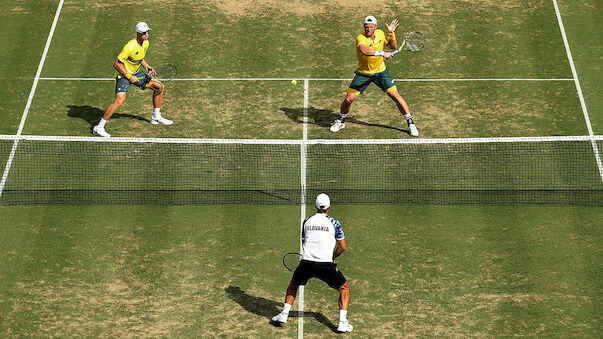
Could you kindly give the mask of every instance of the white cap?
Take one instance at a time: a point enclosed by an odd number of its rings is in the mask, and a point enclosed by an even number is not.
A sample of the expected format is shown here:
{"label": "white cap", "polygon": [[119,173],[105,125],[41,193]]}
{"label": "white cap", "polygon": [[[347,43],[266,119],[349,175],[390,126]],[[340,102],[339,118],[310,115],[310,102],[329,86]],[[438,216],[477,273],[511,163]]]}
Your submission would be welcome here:
{"label": "white cap", "polygon": [[317,209],[322,210],[328,210],[330,207],[330,199],[328,195],[324,193],[320,193],[316,198],[316,200],[315,204]]}
{"label": "white cap", "polygon": [[364,24],[373,24],[377,25],[377,19],[373,16],[367,16],[364,20]]}
{"label": "white cap", "polygon": [[146,22],[140,22],[136,24],[136,28],[135,28],[137,33],[144,33],[150,31],[151,29]]}

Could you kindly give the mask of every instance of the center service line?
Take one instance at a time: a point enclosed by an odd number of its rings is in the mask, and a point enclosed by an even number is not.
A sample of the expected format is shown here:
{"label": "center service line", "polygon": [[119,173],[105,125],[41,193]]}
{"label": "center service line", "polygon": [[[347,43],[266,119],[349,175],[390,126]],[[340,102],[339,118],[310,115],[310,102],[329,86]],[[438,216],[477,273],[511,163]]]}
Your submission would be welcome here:
{"label": "center service line", "polygon": [[[309,80],[305,78],[304,83],[303,118],[302,116],[303,137],[300,149],[300,167],[301,187],[300,226],[300,253],[303,254],[302,233],[303,224],[306,217],[306,155],[307,147],[306,143],[307,139],[307,133],[309,90]],[[299,306],[298,317],[298,339],[303,339],[304,313],[304,290],[305,286],[301,285],[299,289],[298,308]]]}

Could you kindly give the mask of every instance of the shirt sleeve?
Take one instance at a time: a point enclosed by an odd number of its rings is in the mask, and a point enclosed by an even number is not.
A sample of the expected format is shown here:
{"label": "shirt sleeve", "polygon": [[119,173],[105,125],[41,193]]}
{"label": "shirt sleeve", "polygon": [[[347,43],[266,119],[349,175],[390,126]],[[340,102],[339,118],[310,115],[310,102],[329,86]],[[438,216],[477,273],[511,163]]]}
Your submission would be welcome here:
{"label": "shirt sleeve", "polygon": [[126,44],[123,48],[119,55],[118,54],[117,59],[123,63],[125,63],[128,58],[130,53],[129,44]]}
{"label": "shirt sleeve", "polygon": [[342,227],[340,223],[337,219],[333,219],[333,225],[335,229],[335,236],[336,240],[341,240],[345,238],[345,236]]}
{"label": "shirt sleeve", "polygon": [[362,34],[361,34],[356,37],[356,47],[361,46],[359,45],[365,44],[366,46],[366,40]]}
{"label": "shirt sleeve", "polygon": [[308,217],[303,221],[302,226],[302,233],[301,235],[302,243],[305,242],[305,227],[306,221],[310,218]]}

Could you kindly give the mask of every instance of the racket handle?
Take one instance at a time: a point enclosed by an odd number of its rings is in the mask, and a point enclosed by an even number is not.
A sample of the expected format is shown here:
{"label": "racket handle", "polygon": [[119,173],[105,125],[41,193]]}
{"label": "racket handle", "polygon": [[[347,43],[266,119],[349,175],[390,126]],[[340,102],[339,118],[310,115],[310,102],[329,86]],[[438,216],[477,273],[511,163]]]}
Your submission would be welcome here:
{"label": "racket handle", "polygon": [[403,45],[399,47],[399,48],[392,52],[392,56],[397,54],[398,53],[402,50],[406,43],[406,40],[404,40],[402,44]]}

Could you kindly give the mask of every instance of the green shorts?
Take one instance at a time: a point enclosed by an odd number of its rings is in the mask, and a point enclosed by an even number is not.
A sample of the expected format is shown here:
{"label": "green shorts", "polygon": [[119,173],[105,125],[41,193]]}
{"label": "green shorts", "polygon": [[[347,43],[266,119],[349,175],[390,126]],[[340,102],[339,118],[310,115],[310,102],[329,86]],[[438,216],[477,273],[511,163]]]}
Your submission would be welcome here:
{"label": "green shorts", "polygon": [[394,81],[387,69],[384,71],[379,73],[373,74],[365,74],[357,71],[353,72],[356,74],[349,87],[348,92],[362,94],[371,83],[375,83],[381,89],[386,92],[396,89],[396,86]]}
{"label": "green shorts", "polygon": [[130,85],[135,85],[143,90],[150,87],[151,83],[152,83],[153,79],[145,76],[145,73],[139,70],[138,72],[132,75],[138,77],[139,81],[135,83],[131,83],[128,79],[120,75],[116,77],[116,82],[115,93],[124,92],[128,92]]}

